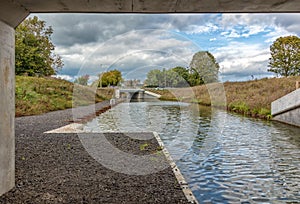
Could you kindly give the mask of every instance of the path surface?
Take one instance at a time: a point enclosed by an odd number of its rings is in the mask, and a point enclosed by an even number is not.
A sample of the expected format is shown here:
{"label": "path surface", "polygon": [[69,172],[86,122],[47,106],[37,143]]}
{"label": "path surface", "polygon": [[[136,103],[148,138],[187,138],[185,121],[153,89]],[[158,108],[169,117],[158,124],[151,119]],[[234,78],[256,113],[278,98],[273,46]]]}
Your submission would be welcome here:
{"label": "path surface", "polygon": [[[69,124],[73,120],[72,113],[72,109],[57,111],[37,116],[32,116],[16,118],[16,187],[7,193],[0,197],[0,203],[98,203],[188,203],[171,169],[167,168],[159,172],[143,176],[129,175],[116,172],[106,168],[96,161],[86,152],[79,139],[77,134],[44,134],[43,132],[51,130]],[[152,140],[148,141],[151,145],[141,153],[140,144],[141,141],[133,139],[121,134],[106,134],[107,139],[121,150],[135,154],[146,154],[156,149],[157,142]],[[93,106],[76,109],[81,118],[94,112]],[[96,111],[109,105],[108,102],[103,102],[96,105]]]}

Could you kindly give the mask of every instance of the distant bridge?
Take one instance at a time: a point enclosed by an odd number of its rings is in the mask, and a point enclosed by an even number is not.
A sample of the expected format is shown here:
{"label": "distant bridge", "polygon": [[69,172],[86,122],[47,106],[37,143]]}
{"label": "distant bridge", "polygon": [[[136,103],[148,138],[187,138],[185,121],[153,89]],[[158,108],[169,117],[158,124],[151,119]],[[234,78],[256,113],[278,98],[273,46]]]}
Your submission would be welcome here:
{"label": "distant bridge", "polygon": [[161,97],[161,95],[148,91],[147,91],[143,89],[118,89],[120,90],[116,90],[116,98],[126,98],[131,100],[132,99],[153,99]]}

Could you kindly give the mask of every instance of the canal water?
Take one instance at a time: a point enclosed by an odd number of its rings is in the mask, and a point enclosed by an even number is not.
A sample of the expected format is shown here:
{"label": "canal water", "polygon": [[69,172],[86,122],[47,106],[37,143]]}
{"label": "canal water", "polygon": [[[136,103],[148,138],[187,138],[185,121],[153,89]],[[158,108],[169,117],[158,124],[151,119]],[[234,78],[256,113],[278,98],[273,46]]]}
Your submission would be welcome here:
{"label": "canal water", "polygon": [[199,203],[300,203],[300,128],[290,126],[275,122],[270,122],[248,118],[218,110],[179,102],[161,102],[121,103],[85,125],[84,130],[88,132],[105,132],[109,131],[132,132],[153,131],[158,132],[168,150],[190,186]]}

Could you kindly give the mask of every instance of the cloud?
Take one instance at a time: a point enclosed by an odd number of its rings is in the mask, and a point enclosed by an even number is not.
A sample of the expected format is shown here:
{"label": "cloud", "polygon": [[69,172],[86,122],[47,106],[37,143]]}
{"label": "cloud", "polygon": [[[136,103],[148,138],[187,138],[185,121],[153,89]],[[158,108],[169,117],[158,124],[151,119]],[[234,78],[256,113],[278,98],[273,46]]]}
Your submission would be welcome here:
{"label": "cloud", "polygon": [[264,47],[260,44],[254,44],[248,45],[250,44],[235,42],[233,42],[226,46],[216,49],[213,53],[220,65],[221,71],[221,76],[232,75],[239,76],[262,75],[267,75],[267,70],[268,60],[270,56],[269,49]]}
{"label": "cloud", "polygon": [[253,35],[254,35],[265,32],[266,28],[265,26],[257,25],[248,25],[250,26],[246,26],[248,27],[242,31],[244,33],[240,36],[248,38],[249,37]]}
{"label": "cloud", "polygon": [[245,38],[265,32],[267,27],[269,26],[273,26],[274,18],[269,15],[261,14],[223,14],[221,20],[219,21],[219,25],[225,31],[220,34],[228,38]]}
{"label": "cloud", "polygon": [[[147,29],[184,30],[189,30],[189,25],[196,25],[196,22],[200,23],[205,21],[205,15],[192,15],[178,14],[180,15],[167,14],[163,15],[157,14],[148,15],[144,14],[38,14],[39,17],[44,20],[50,25],[52,25],[54,29],[53,40],[57,45],[69,46],[75,44],[83,44],[97,42],[104,42],[113,37],[134,30]],[[192,24],[187,24],[188,21]]]}
{"label": "cloud", "polygon": [[217,31],[219,28],[218,26],[213,24],[214,23],[208,23],[204,25],[193,25],[189,26],[188,31],[185,33],[192,34],[196,34],[209,33]]}
{"label": "cloud", "polygon": [[69,81],[74,81],[75,79],[75,78],[68,75],[56,74],[58,75],[55,75],[51,76],[59,79],[63,79]]}
{"label": "cloud", "polygon": [[284,28],[287,32],[289,32],[297,34],[299,37],[300,33],[300,24],[299,17],[300,19],[300,14],[274,14],[274,24],[278,27]]}
{"label": "cloud", "polygon": [[60,74],[73,76],[88,74],[95,77],[102,71],[115,68],[121,69],[124,75],[143,78],[149,69],[158,68],[168,68],[179,65],[187,66],[195,52],[200,51],[198,45],[214,54],[222,67],[222,75],[230,76],[234,79],[251,74],[263,75],[268,73],[266,72],[269,55],[269,46],[277,37],[289,35],[300,35],[300,14],[271,14],[149,14],[38,14],[39,17],[53,27],[54,31],[52,39],[56,47],[57,54],[61,55],[65,65]]}
{"label": "cloud", "polygon": [[237,30],[232,30],[229,32],[228,33],[226,36],[226,37],[231,38],[237,38],[241,37],[241,33],[240,35]]}
{"label": "cloud", "polygon": [[240,37],[248,38],[254,35],[262,34],[269,39],[266,40],[267,43],[274,41],[277,37],[282,36],[294,34],[292,35],[300,35],[300,24],[299,17],[300,19],[300,14],[223,14],[218,23],[221,28],[225,30],[220,34],[229,38],[242,38]]}
{"label": "cloud", "polygon": [[281,27],[275,27],[274,29],[265,35],[266,39],[267,38],[265,41],[266,43],[270,43],[274,42],[277,38],[284,36],[292,35],[296,35],[296,33],[290,32],[285,29],[287,28]]}
{"label": "cloud", "polygon": [[[88,74],[95,76],[101,72],[106,71],[109,69],[118,69],[124,73],[125,75],[133,70],[137,70],[141,67],[157,66],[158,67],[172,68],[178,65],[187,66],[191,59],[193,53],[197,51],[197,47],[190,41],[174,33],[168,32],[164,30],[138,30],[119,35],[103,43],[89,43],[88,46],[84,45],[76,44],[67,48],[61,47],[57,52],[62,56],[67,67],[75,67],[78,72],[76,75],[81,75]],[[148,71],[146,70],[140,77],[144,78]],[[74,64],[75,60],[78,65]],[[73,50],[70,52],[67,50]]]}

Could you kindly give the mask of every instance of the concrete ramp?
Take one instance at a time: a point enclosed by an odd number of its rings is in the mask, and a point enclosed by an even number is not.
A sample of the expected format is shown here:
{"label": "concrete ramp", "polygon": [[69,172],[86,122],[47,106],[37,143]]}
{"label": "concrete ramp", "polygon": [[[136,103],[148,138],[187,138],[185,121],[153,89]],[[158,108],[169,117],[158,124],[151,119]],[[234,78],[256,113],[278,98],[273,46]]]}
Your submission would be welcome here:
{"label": "concrete ramp", "polygon": [[300,127],[300,89],[297,89],[289,94],[284,96],[273,102],[272,101],[271,108],[271,112],[274,120],[282,122]]}
{"label": "concrete ramp", "polygon": [[[153,98],[154,97],[155,98],[159,98],[162,96],[160,95],[149,91],[145,91],[145,95],[149,95],[148,96],[149,98],[149,96]],[[145,96],[145,97],[146,97],[147,96]]]}

